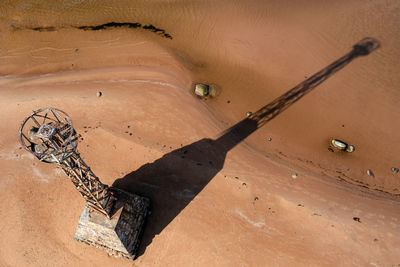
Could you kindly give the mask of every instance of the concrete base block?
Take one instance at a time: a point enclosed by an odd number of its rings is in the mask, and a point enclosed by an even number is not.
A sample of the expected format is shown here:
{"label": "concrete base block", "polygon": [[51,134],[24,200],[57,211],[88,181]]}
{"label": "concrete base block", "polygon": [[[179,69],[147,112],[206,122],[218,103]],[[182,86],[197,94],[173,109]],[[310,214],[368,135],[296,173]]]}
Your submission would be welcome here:
{"label": "concrete base block", "polygon": [[95,210],[86,204],[81,215],[76,232],[74,236],[75,240],[106,250],[111,255],[118,257],[124,257],[131,260],[135,259],[146,217],[149,211],[149,207],[150,203],[149,199],[119,190],[115,190],[115,195],[117,199],[114,205],[112,218],[109,219],[101,213]]}

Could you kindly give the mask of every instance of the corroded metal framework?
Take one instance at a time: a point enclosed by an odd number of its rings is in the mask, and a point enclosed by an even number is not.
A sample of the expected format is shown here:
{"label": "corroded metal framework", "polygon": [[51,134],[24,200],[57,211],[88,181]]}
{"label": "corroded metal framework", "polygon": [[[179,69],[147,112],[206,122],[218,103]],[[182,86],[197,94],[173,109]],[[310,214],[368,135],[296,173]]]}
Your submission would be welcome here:
{"label": "corroded metal framework", "polygon": [[134,261],[140,243],[140,239],[143,232],[146,217],[149,213],[150,203],[149,199],[120,189],[103,184],[86,163],[82,159],[77,151],[77,146],[79,137],[73,127],[70,117],[63,111],[53,108],[45,108],[35,111],[24,119],[19,130],[19,136],[22,146],[42,162],[58,164],[70,179],[87,203],[80,217],[74,239],[81,242],[106,250],[109,254],[117,257],[121,256]]}
{"label": "corroded metal framework", "polygon": [[100,180],[86,164],[82,159],[78,153],[74,153],[69,157],[59,164],[65,173],[66,173],[82,196],[90,206],[107,216],[109,218],[112,216],[111,211],[113,204],[114,198],[113,193],[108,186],[100,182]]}
{"label": "corroded metal framework", "polygon": [[71,180],[78,191],[89,205],[109,218],[112,216],[111,211],[114,200],[114,193],[107,185],[103,184],[86,163],[82,159],[77,151],[78,137],[73,127],[70,117],[63,111],[53,108],[43,108],[33,112],[23,121],[19,130],[19,137],[22,146],[41,161],[49,163],[57,163]]}

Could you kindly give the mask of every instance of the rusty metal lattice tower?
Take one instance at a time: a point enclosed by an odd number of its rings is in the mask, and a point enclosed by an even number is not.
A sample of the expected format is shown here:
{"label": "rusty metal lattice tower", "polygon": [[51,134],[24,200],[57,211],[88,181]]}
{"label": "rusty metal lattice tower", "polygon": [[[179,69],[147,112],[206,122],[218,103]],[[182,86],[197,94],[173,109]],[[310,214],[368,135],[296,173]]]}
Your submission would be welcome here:
{"label": "rusty metal lattice tower", "polygon": [[77,151],[78,136],[73,127],[70,117],[63,111],[53,108],[44,108],[35,111],[25,118],[19,129],[19,138],[22,146],[42,162],[58,164],[70,179],[87,203],[82,212],[74,238],[78,241],[106,250],[110,255],[121,256],[133,260],[140,243],[140,238],[143,231],[145,219],[149,212],[150,200],[146,198],[103,184],[90,168],[82,159]]}
{"label": "rusty metal lattice tower", "polygon": [[113,193],[107,185],[101,183],[99,179],[91,170],[77,153],[73,153],[69,158],[60,163],[62,170],[68,175],[75,186],[89,205],[105,215],[109,218],[111,218],[111,213],[112,205],[114,200]]}
{"label": "rusty metal lattice tower", "polygon": [[73,127],[70,117],[63,111],[53,108],[45,108],[35,111],[26,118],[21,125],[19,132],[20,141],[23,147],[33,154],[41,161],[49,163],[58,163],[63,170],[68,176],[77,189],[88,204],[109,218],[111,217],[111,209],[113,201],[113,194],[107,185],[101,183],[99,179],[82,159],[76,150],[78,142],[78,137]]}

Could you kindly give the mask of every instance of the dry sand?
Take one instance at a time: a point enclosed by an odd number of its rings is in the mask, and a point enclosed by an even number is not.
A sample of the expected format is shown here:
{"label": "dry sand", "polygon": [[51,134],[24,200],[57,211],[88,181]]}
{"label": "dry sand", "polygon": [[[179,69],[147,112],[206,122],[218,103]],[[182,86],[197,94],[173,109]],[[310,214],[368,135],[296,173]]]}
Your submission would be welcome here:
{"label": "dry sand", "polygon": [[[46,1],[6,1],[0,2],[0,132],[0,215],[0,266],[319,266],[400,266],[400,173],[394,174],[391,167],[400,168],[399,113],[400,55],[399,45],[400,5],[397,1],[353,1],[136,1]],[[18,125],[31,111],[46,106],[56,107],[70,114],[76,129],[84,138],[77,149],[102,181],[150,197],[153,203],[153,212],[146,227],[139,258],[135,262],[109,257],[105,252],[74,241],[73,236],[84,201],[68,179],[55,165],[40,163],[20,147],[17,137]],[[246,117],[246,111],[256,111],[321,70],[329,70],[331,63],[350,52],[355,44],[365,37],[373,37],[381,47],[367,55],[353,58],[311,91],[233,148],[224,151],[219,148],[217,139],[225,130]],[[217,84],[222,93],[214,99],[199,99],[193,95],[193,84],[199,82]],[[330,138],[338,138],[354,145],[357,149],[352,154],[328,151]],[[127,24],[123,27],[96,27],[110,22]],[[366,174],[370,168],[376,177]],[[103,97],[95,97],[100,90]]]}

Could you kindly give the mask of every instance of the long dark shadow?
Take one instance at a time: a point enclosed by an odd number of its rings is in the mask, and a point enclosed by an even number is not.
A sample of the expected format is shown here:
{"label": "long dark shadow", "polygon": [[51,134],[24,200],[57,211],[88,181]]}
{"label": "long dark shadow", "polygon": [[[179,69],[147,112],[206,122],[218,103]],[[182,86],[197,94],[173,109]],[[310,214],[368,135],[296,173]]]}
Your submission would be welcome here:
{"label": "long dark shadow", "polygon": [[152,201],[152,213],[146,226],[140,250],[138,254],[142,254],[155,236],[159,234],[199,193],[223,167],[227,153],[234,147],[259,128],[264,125],[319,85],[335,73],[359,56],[367,55],[380,47],[380,42],[372,38],[365,38],[352,47],[350,52],[288,91],[247,118],[228,129],[215,140],[205,138],[166,154],[161,158],[151,163],[146,164],[122,178],[116,180],[112,186],[149,197]]}

